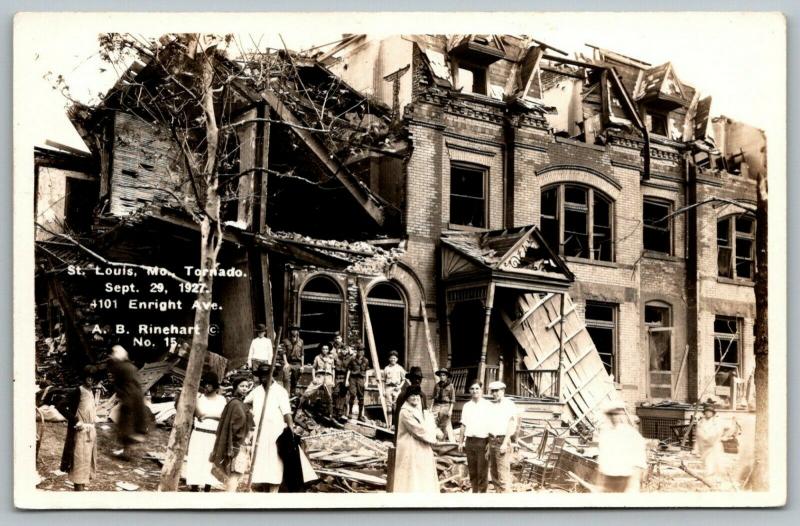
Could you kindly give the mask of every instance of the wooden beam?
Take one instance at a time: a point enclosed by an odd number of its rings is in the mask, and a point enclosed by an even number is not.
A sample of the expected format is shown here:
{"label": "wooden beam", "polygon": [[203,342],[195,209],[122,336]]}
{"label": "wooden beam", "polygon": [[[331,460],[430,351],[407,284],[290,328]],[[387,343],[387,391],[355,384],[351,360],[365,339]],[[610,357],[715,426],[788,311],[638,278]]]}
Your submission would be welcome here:
{"label": "wooden beam", "polygon": [[485,318],[482,341],[480,362],[478,374],[479,380],[485,384],[486,359],[489,333],[491,316],[493,306],[495,289],[495,282],[490,282],[487,288],[487,296],[485,306]]}
{"label": "wooden beam", "polygon": [[378,386],[379,397],[385,421],[388,425],[389,421],[382,375],[375,342],[374,335],[366,299],[366,292],[363,286],[359,285],[359,291],[363,315],[364,323],[367,335],[371,358]]}
{"label": "wooden beam", "polygon": [[341,162],[331,156],[330,152],[284,104],[276,94],[268,90],[262,92],[261,96],[277,114],[304,143],[314,155],[319,162],[330,172],[361,205],[364,210],[377,224],[383,226],[385,219],[384,209],[371,195],[364,185],[353,176]]}
{"label": "wooden beam", "polygon": [[[421,300],[420,305],[423,321],[426,340],[426,345],[432,369],[434,373],[438,370],[438,361],[435,355],[432,342],[427,313],[425,304]],[[449,326],[449,320],[448,322],[448,328]],[[449,332],[448,337],[449,339]]]}
{"label": "wooden beam", "polygon": [[548,293],[531,308],[526,311],[521,317],[514,322],[511,328],[513,330],[518,327],[540,307],[546,303],[554,294],[552,293]]}
{"label": "wooden beam", "polygon": [[547,325],[547,329],[552,329],[556,324],[560,323],[563,318],[564,317],[568,316],[574,312],[575,312],[575,307],[574,303],[571,307],[564,312],[563,316],[559,316],[559,317],[553,320]]}

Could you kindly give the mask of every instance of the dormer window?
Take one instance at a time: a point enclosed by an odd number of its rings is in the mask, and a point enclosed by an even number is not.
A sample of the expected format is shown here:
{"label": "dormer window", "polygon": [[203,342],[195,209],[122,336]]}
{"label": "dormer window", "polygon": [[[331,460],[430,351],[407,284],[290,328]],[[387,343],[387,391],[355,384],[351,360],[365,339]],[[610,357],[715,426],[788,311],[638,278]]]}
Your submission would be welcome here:
{"label": "dormer window", "polygon": [[456,88],[463,93],[470,93],[483,95],[487,95],[487,81],[486,68],[484,67],[456,62],[454,64],[454,79]]}

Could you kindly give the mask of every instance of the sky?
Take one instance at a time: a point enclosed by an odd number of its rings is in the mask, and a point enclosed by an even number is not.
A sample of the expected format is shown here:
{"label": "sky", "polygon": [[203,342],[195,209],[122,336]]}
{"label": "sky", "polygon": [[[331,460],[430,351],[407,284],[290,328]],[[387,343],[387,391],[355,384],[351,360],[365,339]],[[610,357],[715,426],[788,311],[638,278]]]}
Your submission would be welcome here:
{"label": "sky", "polygon": [[[605,13],[547,13],[526,15],[487,14],[476,16],[427,14],[423,17],[383,16],[367,19],[363,17],[328,15],[318,18],[303,16],[269,17],[271,24],[259,23],[259,15],[222,15],[190,21],[199,27],[187,27],[186,19],[160,15],[157,21],[150,15],[126,16],[70,23],[70,14],[59,18],[63,23],[50,24],[46,34],[30,35],[28,44],[33,51],[29,56],[18,56],[17,60],[28,60],[24,72],[29,79],[30,99],[36,101],[33,109],[45,125],[39,126],[34,135],[35,144],[42,145],[48,139],[77,148],[87,149],[65,116],[66,98],[52,85],[59,74],[65,78],[73,98],[89,103],[113,85],[120,73],[99,58],[97,34],[102,31],[130,31],[139,34],[157,35],[161,32],[194,30],[235,34],[240,42],[282,47],[281,36],[290,49],[301,49],[337,40],[344,33],[493,33],[527,34],[573,55],[576,51],[591,57],[588,43],[657,65],[670,60],[679,79],[713,98],[711,115],[725,115],[766,130],[768,135],[784,122],[782,98],[785,94],[785,42],[783,20],[775,14]],[[267,33],[264,27],[275,28]]]}

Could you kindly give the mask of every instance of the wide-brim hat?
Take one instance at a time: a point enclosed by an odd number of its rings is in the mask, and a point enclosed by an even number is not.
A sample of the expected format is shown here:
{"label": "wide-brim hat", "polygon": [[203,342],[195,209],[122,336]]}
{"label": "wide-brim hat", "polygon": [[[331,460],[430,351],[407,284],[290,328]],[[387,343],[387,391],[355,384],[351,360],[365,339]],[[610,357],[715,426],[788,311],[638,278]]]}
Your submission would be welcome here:
{"label": "wide-brim hat", "polygon": [[450,377],[450,375],[449,371],[445,368],[440,368],[434,373],[438,376],[441,375],[445,375],[449,377]]}
{"label": "wide-brim hat", "polygon": [[256,325],[254,329],[254,332],[258,333],[261,332],[266,332],[267,330],[266,324],[260,323]]}
{"label": "wide-brim hat", "polygon": [[717,413],[716,405],[713,400],[708,399],[702,406],[702,412],[706,412],[709,411],[715,414]]}
{"label": "wide-brim hat", "polygon": [[420,378],[420,379],[424,377],[422,371],[422,369],[418,366],[412,366],[408,372],[406,373],[406,377],[407,379],[416,378]]}

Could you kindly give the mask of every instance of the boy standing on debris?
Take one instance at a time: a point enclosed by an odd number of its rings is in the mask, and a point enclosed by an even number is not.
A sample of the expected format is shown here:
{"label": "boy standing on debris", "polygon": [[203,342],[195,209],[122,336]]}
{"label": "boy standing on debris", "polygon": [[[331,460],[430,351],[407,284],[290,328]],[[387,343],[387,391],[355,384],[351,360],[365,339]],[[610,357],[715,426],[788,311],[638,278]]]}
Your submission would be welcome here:
{"label": "boy standing on debris", "polygon": [[488,411],[487,426],[489,441],[489,466],[496,493],[511,492],[511,475],[512,437],[516,434],[518,418],[516,406],[511,400],[505,397],[506,385],[500,381],[495,381],[489,384],[489,390],[492,397]]}
{"label": "boy standing on debris", "polygon": [[363,345],[359,345],[356,352],[356,356],[348,361],[345,383],[349,390],[348,416],[352,414],[353,406],[356,399],[358,400],[359,409],[358,420],[365,421],[364,410],[365,377],[370,367],[369,361],[366,357]]}
{"label": "boy standing on debris", "polygon": [[384,368],[383,377],[387,402],[388,418],[387,424],[391,428],[393,421],[393,415],[395,411],[395,405],[403,383],[406,372],[403,367],[398,364],[398,351],[392,350],[389,354],[389,364]]}
{"label": "boy standing on debris", "polygon": [[320,353],[314,359],[312,368],[314,377],[316,378],[318,372],[321,372],[323,376],[323,382],[330,392],[334,386],[334,376],[335,360],[330,350],[330,346],[327,344],[320,344]]}
{"label": "boy standing on debris", "polygon": [[288,370],[290,384],[289,395],[293,395],[296,389],[297,385],[304,362],[304,342],[299,335],[300,327],[296,325],[289,326],[289,336],[282,341],[286,352],[287,366],[284,370]]}
{"label": "boy standing on debris", "polygon": [[445,368],[440,368],[435,374],[439,377],[440,381],[434,386],[432,412],[436,419],[437,426],[441,431],[448,442],[454,442],[453,431],[451,420],[455,398],[455,390],[453,385],[450,381],[450,376],[449,371]]}
{"label": "boy standing on debris", "polygon": [[470,386],[470,400],[463,405],[461,416],[461,431],[459,445],[459,451],[466,451],[467,461],[472,493],[486,493],[488,485],[488,473],[489,467],[487,455],[488,441],[488,433],[486,427],[490,403],[483,398],[483,383],[476,379]]}
{"label": "boy standing on debris", "polygon": [[251,370],[255,370],[262,364],[270,364],[273,357],[273,348],[272,341],[266,335],[266,324],[260,323],[256,325],[255,331],[256,335],[251,342],[248,353],[247,361],[247,365]]}
{"label": "boy standing on debris", "polygon": [[640,473],[647,467],[646,449],[644,440],[637,430],[628,423],[624,403],[620,401],[610,402],[605,410],[608,420],[608,424],[601,428],[598,438],[598,469],[600,476],[600,486],[604,492],[635,492],[639,490]]}
{"label": "boy standing on debris", "polygon": [[345,414],[348,406],[347,399],[348,390],[345,384],[345,380],[347,375],[347,366],[349,359],[349,352],[345,345],[336,343],[342,339],[338,332],[332,345],[334,356],[335,389],[333,394],[334,410],[334,418],[341,420],[346,418]]}
{"label": "boy standing on debris", "polygon": [[95,399],[93,389],[95,381],[96,368],[88,365],[83,372],[84,382],[67,396],[67,405],[59,408],[67,419],[67,433],[61,461],[60,470],[68,473],[68,478],[73,484],[75,491],[82,491],[96,473],[97,455],[97,434],[95,426],[97,420]]}

